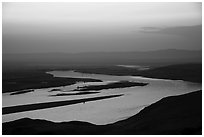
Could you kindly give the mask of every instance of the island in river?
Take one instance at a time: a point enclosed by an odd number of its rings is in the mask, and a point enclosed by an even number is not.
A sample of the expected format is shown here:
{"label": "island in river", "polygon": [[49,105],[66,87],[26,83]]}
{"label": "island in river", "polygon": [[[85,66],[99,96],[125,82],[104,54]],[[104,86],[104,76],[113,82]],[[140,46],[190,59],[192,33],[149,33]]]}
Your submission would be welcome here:
{"label": "island in river", "polygon": [[105,85],[92,85],[80,87],[76,87],[78,88],[73,90],[74,91],[89,91],[94,90],[96,91],[106,89],[111,89],[120,88],[124,88],[138,86],[145,86],[149,83],[134,82],[126,81],[121,81],[117,82],[109,83]]}

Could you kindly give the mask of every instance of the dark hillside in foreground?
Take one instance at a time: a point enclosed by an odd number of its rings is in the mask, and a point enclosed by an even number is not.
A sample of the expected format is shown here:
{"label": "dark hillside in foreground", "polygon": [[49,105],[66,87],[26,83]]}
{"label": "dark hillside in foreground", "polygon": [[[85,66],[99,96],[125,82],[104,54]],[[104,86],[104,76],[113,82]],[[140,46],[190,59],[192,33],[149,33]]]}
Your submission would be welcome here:
{"label": "dark hillside in foreground", "polygon": [[[147,134],[151,135],[160,134],[167,135],[171,134],[175,135],[180,134],[202,134],[202,91],[198,91],[186,94],[177,96],[173,96],[164,98],[157,102],[149,106],[136,115],[125,120],[117,122],[118,123],[113,124],[115,129],[110,132],[113,134]],[[117,130],[118,127],[121,130]]]}
{"label": "dark hillside in foreground", "polygon": [[137,114],[125,120],[120,121],[112,124],[106,125],[96,125],[85,122],[74,121],[70,122],[55,123],[43,120],[34,120],[27,118],[22,119],[7,123],[3,123],[2,127],[2,131],[3,135],[32,134],[41,134],[41,135],[45,134],[49,135],[54,134],[58,135],[61,134],[79,134],[77,135],[84,134],[88,135],[91,134],[96,134],[100,135],[103,134],[107,135],[111,134],[116,135],[125,135],[129,134],[136,135],[140,134],[145,135],[155,135],[159,134],[168,135],[172,134],[175,135],[202,134],[202,91],[198,91],[190,93],[183,95],[177,96],[167,97],[147,107]]}

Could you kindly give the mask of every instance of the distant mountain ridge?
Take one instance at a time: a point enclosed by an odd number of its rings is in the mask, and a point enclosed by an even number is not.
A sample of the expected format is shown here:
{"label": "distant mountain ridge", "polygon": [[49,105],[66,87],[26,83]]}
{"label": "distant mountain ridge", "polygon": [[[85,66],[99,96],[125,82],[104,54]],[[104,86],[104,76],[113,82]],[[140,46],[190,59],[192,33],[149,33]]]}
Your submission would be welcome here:
{"label": "distant mountain ridge", "polygon": [[57,64],[63,63],[78,64],[111,64],[115,65],[120,64],[130,64],[147,63],[145,64],[152,63],[166,63],[170,64],[181,63],[198,63],[202,62],[202,51],[196,50],[185,50],[169,49],[167,50],[161,50],[137,52],[100,52],[78,53],[47,53],[19,54],[3,54],[3,58],[2,59],[3,63],[15,63],[19,62],[26,63],[41,63],[48,64],[46,63]]}

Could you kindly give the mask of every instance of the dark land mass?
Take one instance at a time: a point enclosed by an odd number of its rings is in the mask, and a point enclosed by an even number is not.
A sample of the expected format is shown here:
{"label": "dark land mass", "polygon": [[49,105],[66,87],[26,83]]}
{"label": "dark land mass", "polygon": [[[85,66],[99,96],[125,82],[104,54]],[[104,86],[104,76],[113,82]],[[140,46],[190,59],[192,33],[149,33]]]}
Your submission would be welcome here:
{"label": "dark land mass", "polygon": [[[169,49],[167,50],[163,50],[140,52],[107,52],[85,53],[72,54],[64,53],[53,53],[19,54],[2,54],[2,79],[3,93],[8,92],[19,90],[54,87],[69,85],[73,84],[78,81],[91,82],[100,80],[87,79],[65,78],[56,78],[49,74],[45,74],[45,72],[55,70],[76,70],[79,72],[100,74],[119,75],[123,75],[142,76],[154,78],[162,78],[179,80],[183,80],[202,83],[202,50],[193,51],[189,50],[183,50]],[[136,69],[119,67],[115,65],[133,65],[148,66],[152,69],[140,71]],[[179,65],[173,65],[175,64],[181,64]]]}
{"label": "dark land mass", "polygon": [[[79,72],[99,74],[103,74],[123,76],[131,75],[134,76],[143,76],[145,77],[188,81],[202,83],[202,51],[170,50],[159,50],[161,51],[117,53],[93,53],[71,54],[58,53],[38,54],[3,54],[2,59],[2,93],[20,90],[64,86],[74,84],[79,81],[90,82],[96,81],[101,83],[101,80],[72,78],[58,78],[44,72],[55,70],[75,70]],[[35,120],[27,118],[21,119],[15,121],[2,124],[2,133],[6,135],[13,134],[79,134],[106,134],[121,135],[132,134],[202,134],[202,91],[197,91],[189,94],[165,98],[147,107],[135,115],[127,119],[112,124],[104,125],[96,125],[86,122],[75,121],[69,122],[56,123],[44,120]],[[74,100],[71,102],[48,102],[48,104],[34,104],[4,108],[2,110],[3,114],[13,113],[26,111],[67,105],[101,99],[100,97],[95,99],[91,98],[78,100]],[[120,67],[115,65],[133,65],[150,66],[149,70],[140,71],[136,69]],[[122,95],[114,95],[118,97]],[[106,96],[103,98],[111,98]]]}
{"label": "dark land mass", "polygon": [[120,88],[124,88],[138,86],[145,86],[149,83],[140,83],[136,82],[124,81],[118,81],[120,82],[109,83],[105,85],[91,85],[87,86],[79,87],[78,88],[73,90],[74,91],[87,91],[94,90],[96,91],[106,89],[111,89]]}
{"label": "dark land mass", "polygon": [[2,113],[3,115],[8,114],[20,112],[35,110],[50,108],[62,106],[75,104],[88,102],[93,101],[105,99],[111,98],[118,97],[122,96],[124,94],[119,94],[117,95],[112,95],[96,97],[91,98],[87,98],[72,100],[62,101],[50,102],[40,103],[32,104],[22,105],[7,107],[3,107],[2,109]]}
{"label": "dark land mass", "polygon": [[65,134],[70,135],[74,134],[81,135],[129,135],[161,135],[185,135],[194,134],[202,135],[202,91],[197,91],[183,95],[168,97],[164,98],[157,102],[147,107],[141,111],[137,114],[129,118],[112,124],[104,125],[96,125],[86,122],[74,121],[68,122],[56,123],[44,120],[35,120],[27,118],[20,119],[15,121],[4,123],[2,125],[2,131],[3,135],[21,135],[26,134],[31,135],[35,134],[46,135],[56,135]]}
{"label": "dark land mass", "polygon": [[[166,135],[171,134],[171,135],[182,134],[202,134],[202,91],[198,91],[186,94],[177,96],[172,96],[164,98],[157,102],[151,105],[143,110],[138,114],[125,120],[114,123],[115,129],[110,132],[113,134],[150,134],[148,135],[155,134],[162,134]],[[117,130],[118,125],[119,126],[121,130]]]}
{"label": "dark land mass", "polygon": [[44,72],[55,70],[76,70],[77,72],[97,74],[103,74],[112,75],[125,76],[129,75],[136,76],[142,76],[152,78],[170,79],[175,80],[181,80],[193,82],[202,83],[202,64],[180,64],[176,65],[172,65],[160,67],[154,67],[148,70],[139,71],[136,69],[105,65],[106,66],[86,65],[88,66],[78,65],[80,66],[74,65],[69,67],[63,66],[57,68],[59,69],[54,69],[52,64],[44,67],[40,66],[40,68],[31,66],[31,67],[20,65],[20,67],[13,65],[4,67],[2,75],[2,89],[3,93],[8,92],[12,92],[18,90],[32,89],[65,86],[74,84],[79,81],[88,82],[102,82],[101,80],[86,78],[66,78],[54,77],[50,74]]}
{"label": "dark land mass", "polygon": [[23,94],[31,92],[34,92],[34,90],[32,89],[28,90],[16,91],[16,92],[9,94],[12,95],[16,95]]}
{"label": "dark land mass", "polygon": [[48,92],[60,91],[62,90],[57,88],[55,89],[53,89]]}
{"label": "dark land mass", "polygon": [[148,71],[146,70],[141,73],[141,76],[152,78],[170,79],[175,80],[181,80],[193,82],[202,83],[202,64],[177,64],[179,65],[174,65],[161,67],[153,69],[148,70]]}
{"label": "dark land mass", "polygon": [[101,93],[99,92],[81,92],[77,93],[61,93],[54,95],[49,95],[53,97],[56,96],[66,96],[79,95],[93,94]]}
{"label": "dark land mass", "polygon": [[7,71],[2,73],[2,85],[3,93],[8,92],[12,92],[17,90],[34,89],[41,88],[45,88],[54,87],[71,85],[76,83],[77,82],[102,82],[101,80],[86,78],[66,78],[54,77],[50,74],[45,73],[46,71],[30,69],[26,70],[22,69],[24,70],[19,70]]}
{"label": "dark land mass", "polygon": [[167,79],[176,80],[182,80],[186,81],[202,83],[202,64],[197,64],[193,63],[195,64],[180,64],[164,66],[156,67],[151,68],[147,70],[139,71],[136,69],[130,68],[126,68],[114,66],[110,66],[98,67],[86,69],[80,68],[82,69],[76,69],[77,72],[87,73],[100,74],[114,75],[123,76],[131,75],[132,76],[141,76],[151,78]]}

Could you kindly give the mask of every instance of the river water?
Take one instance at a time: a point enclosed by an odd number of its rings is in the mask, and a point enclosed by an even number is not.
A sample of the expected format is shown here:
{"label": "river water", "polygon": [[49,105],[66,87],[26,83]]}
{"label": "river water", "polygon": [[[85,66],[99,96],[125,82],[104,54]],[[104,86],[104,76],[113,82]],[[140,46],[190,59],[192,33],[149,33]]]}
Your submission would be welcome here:
{"label": "river water", "polygon": [[[37,103],[55,101],[71,100],[78,99],[96,97],[107,95],[111,95],[124,94],[123,96],[101,100],[64,106],[45,109],[30,111],[16,113],[4,115],[2,117],[2,122],[6,122],[11,121],[22,118],[27,117],[35,119],[43,119],[56,122],[73,121],[85,121],[99,125],[112,123],[121,120],[125,119],[136,114],[145,107],[159,100],[164,97],[183,94],[202,89],[202,85],[200,84],[178,80],[173,80],[157,79],[141,77],[129,76],[118,76],[95,74],[88,74],[80,73],[73,71],[53,71],[51,72],[46,72],[56,77],[88,78],[99,79],[104,82],[92,82],[82,83],[80,82],[73,85],[60,87],[51,88],[35,89],[34,92],[16,95],[11,96],[9,93],[4,93],[2,97],[2,106],[4,107],[20,105]],[[56,96],[52,97],[49,95],[55,95],[59,93],[77,93],[75,92],[71,91],[79,86],[89,85],[106,84],[112,82],[120,81],[123,80],[150,83],[148,85],[141,87],[141,86],[125,88],[117,89],[100,90],[97,94],[78,95],[66,96]],[[62,91],[57,91],[49,92],[50,90],[58,88]]]}

